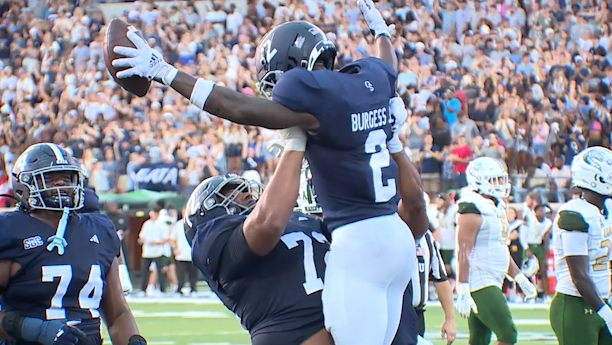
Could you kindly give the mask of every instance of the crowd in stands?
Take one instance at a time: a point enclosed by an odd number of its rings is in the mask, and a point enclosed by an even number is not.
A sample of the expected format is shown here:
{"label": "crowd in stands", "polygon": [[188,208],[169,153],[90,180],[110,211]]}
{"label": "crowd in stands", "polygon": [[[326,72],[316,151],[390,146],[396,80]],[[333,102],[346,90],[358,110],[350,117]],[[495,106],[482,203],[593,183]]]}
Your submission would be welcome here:
{"label": "crowd in stands", "polygon": [[[562,201],[568,197],[569,166],[574,155],[586,146],[610,144],[610,119],[612,71],[611,13],[607,2],[595,0],[572,2],[557,0],[548,2],[507,0],[381,0],[377,3],[387,20],[396,24],[395,41],[400,62],[398,90],[407,104],[409,114],[405,134],[406,149],[422,171],[427,193],[447,192],[465,186],[465,168],[473,157],[488,156],[504,160],[513,177],[513,200],[520,203],[530,191],[538,191],[549,201]],[[29,144],[42,141],[61,143],[83,162],[90,173],[90,185],[100,192],[123,192],[148,186],[188,193],[204,178],[215,174],[247,172],[264,182],[274,170],[276,158],[265,146],[275,137],[272,131],[231,124],[195,108],[175,92],[155,84],[144,98],[132,97],[115,84],[105,70],[102,48],[106,19],[99,2],[62,0],[0,1],[0,113],[3,119],[0,131],[0,145],[6,171],[10,171],[14,158]],[[141,29],[151,46],[162,51],[168,61],[190,73],[204,77],[248,95],[257,95],[253,56],[257,43],[270,28],[288,20],[306,20],[319,24],[338,48],[337,68],[372,53],[372,41],[354,0],[246,0],[240,8],[228,0],[200,7],[191,2],[130,2],[121,17]]]}

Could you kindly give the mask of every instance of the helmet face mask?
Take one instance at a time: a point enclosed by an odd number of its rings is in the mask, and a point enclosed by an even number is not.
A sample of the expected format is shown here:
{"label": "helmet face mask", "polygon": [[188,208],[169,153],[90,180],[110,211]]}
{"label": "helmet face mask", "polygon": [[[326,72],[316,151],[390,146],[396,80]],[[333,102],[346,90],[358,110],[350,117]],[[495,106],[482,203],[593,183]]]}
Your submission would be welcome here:
{"label": "helmet face mask", "polygon": [[508,173],[504,165],[495,159],[486,157],[481,157],[469,163],[466,172],[468,187],[473,191],[478,192],[484,195],[497,198],[507,198],[510,193],[510,186]]}
{"label": "helmet face mask", "polygon": [[283,24],[275,28],[264,37],[256,52],[256,67],[258,78],[257,88],[262,95],[268,99],[272,98],[272,90],[282,73],[298,67],[313,70],[319,62],[325,69],[332,70],[337,52],[334,44],[329,41],[321,29],[314,25],[303,21],[296,21]]}
{"label": "helmet face mask", "polygon": [[[84,201],[84,175],[80,167],[74,159],[56,145],[43,143],[31,146],[18,158],[13,171],[13,188],[16,198],[20,201],[20,205],[29,211],[40,210],[54,211],[77,210],[83,207]],[[56,150],[63,156],[58,158]]]}
{"label": "helmet face mask", "polygon": [[263,192],[263,186],[257,182],[233,175],[212,177],[202,182],[192,193],[185,207],[185,215],[184,220],[189,227],[196,227],[201,223],[225,215],[242,215],[250,213]]}

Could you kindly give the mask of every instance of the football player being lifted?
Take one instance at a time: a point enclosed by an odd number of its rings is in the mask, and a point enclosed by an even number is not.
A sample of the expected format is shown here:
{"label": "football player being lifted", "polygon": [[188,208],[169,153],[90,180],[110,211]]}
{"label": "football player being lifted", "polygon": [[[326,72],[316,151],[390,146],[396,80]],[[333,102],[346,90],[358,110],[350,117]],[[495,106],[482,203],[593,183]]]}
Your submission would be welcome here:
{"label": "football player being lifted", "polygon": [[458,226],[457,241],[458,279],[456,309],[459,314],[469,320],[469,345],[489,345],[493,331],[496,335],[498,345],[517,343],[517,331],[501,287],[507,275],[518,283],[528,298],[536,298],[537,290],[522,273],[510,256],[508,234],[509,226],[506,216],[506,206],[502,198],[508,197],[510,189],[507,171],[503,163],[493,158],[481,157],[469,163],[466,171],[468,186],[471,191],[459,200],[457,222]]}
{"label": "football player being lifted", "polygon": [[570,200],[561,206],[553,222],[553,244],[557,283],[556,292],[550,306],[550,323],[557,337],[559,345],[579,344],[583,345],[612,344],[611,328],[612,324],[612,310],[609,305],[609,300],[611,287],[609,262],[611,258],[612,236],[611,206],[612,186],[612,151],[603,147],[590,147],[574,157],[571,167],[572,185],[580,190],[580,198]]}
{"label": "football player being lifted", "polygon": [[140,336],[133,316],[123,295],[118,270],[119,240],[112,224],[108,218],[95,213],[87,214],[75,214],[84,204],[83,181],[84,177],[77,161],[58,145],[50,143],[42,143],[31,146],[18,157],[13,170],[13,190],[18,203],[18,210],[0,214],[0,288],[2,308],[0,312],[0,338],[7,340],[8,344],[79,345],[102,345],[100,317],[104,318],[113,344],[146,345],[145,339]]}
{"label": "football player being lifted", "polygon": [[[392,26],[388,26],[371,0],[359,0],[359,6],[369,27],[375,34],[376,56],[355,61],[338,72],[332,71],[337,51],[321,29],[307,22],[288,22],[277,27],[266,35],[255,52],[260,93],[272,99],[250,97],[202,78],[195,78],[171,66],[135,32],[129,31],[127,35],[137,48],[116,46],[114,52],[127,58],[114,59],[112,65],[124,69],[116,74],[120,78],[139,76],[163,83],[173,88],[201,109],[236,123],[260,126],[273,129],[296,127],[293,131],[284,132],[285,139],[308,139],[306,154],[326,223],[333,233],[323,295],[326,327],[331,331],[336,345],[357,345],[390,344],[399,324],[403,294],[414,268],[415,245],[414,237],[421,237],[427,228],[428,224],[418,173],[408,158],[398,137],[404,120],[391,116],[389,102],[395,95],[397,59],[391,36]],[[399,206],[396,199],[398,192],[402,199]]]}

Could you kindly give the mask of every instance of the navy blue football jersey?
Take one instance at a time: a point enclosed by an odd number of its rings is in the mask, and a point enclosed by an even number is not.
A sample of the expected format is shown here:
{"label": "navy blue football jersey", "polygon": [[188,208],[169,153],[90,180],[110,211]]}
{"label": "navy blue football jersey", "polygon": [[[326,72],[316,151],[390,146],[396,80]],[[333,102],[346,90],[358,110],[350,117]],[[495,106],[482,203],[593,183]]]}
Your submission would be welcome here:
{"label": "navy blue football jersey", "polygon": [[365,219],[392,214],[397,211],[397,204],[393,201],[397,188],[397,166],[391,157],[386,144],[391,137],[394,119],[390,116],[389,103],[395,92],[396,72],[385,62],[377,58],[366,58],[355,62],[343,68],[342,73],[325,70],[310,71],[298,68],[290,70],[282,75],[273,90],[273,100],[293,110],[313,114],[321,125],[315,133],[309,133],[306,155],[312,174],[314,187],[327,225],[331,229]]}
{"label": "navy blue football jersey", "polygon": [[56,234],[56,229],[43,222],[20,211],[14,211],[0,214],[0,260],[9,260],[19,263],[21,269],[12,277],[0,298],[3,310],[17,312],[23,316],[47,320],[57,319],[80,320],[79,328],[89,335],[100,335],[100,314],[99,309],[105,285],[105,280],[113,261],[119,254],[120,241],[109,218],[99,214],[89,214],[71,215],[66,228],[65,238],[68,244],[63,255],[58,254],[57,249],[47,250],[48,238]]}
{"label": "navy blue football jersey", "polygon": [[[312,334],[324,328],[321,295],[325,265],[324,258],[329,248],[328,238],[323,234],[328,231],[322,221],[315,217],[296,212],[292,216],[277,246],[267,256],[258,256],[251,251],[246,244],[242,230],[246,216],[234,215],[227,215],[200,225],[194,238],[192,252],[193,262],[202,272],[207,283],[228,309],[232,311],[241,321],[243,327],[249,331],[253,344],[264,343],[283,343],[287,345],[299,344]],[[270,338],[269,334],[291,331],[302,332],[307,329],[314,329],[308,334],[298,334],[290,340],[280,341]],[[239,248],[233,244],[232,238],[241,238],[245,245]],[[257,336],[264,336],[267,341],[257,341]]]}

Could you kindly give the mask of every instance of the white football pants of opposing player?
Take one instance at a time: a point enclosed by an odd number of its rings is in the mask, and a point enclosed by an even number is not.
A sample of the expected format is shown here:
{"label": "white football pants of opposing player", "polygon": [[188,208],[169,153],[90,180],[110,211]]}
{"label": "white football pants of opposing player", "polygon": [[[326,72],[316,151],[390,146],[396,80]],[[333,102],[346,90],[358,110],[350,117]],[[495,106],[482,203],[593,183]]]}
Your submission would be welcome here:
{"label": "white football pants of opposing player", "polygon": [[415,240],[409,228],[397,214],[363,220],[337,228],[332,232],[332,241],[326,268],[322,298],[326,328],[331,333],[336,345],[390,345],[399,327],[404,292],[415,268],[416,260]]}

